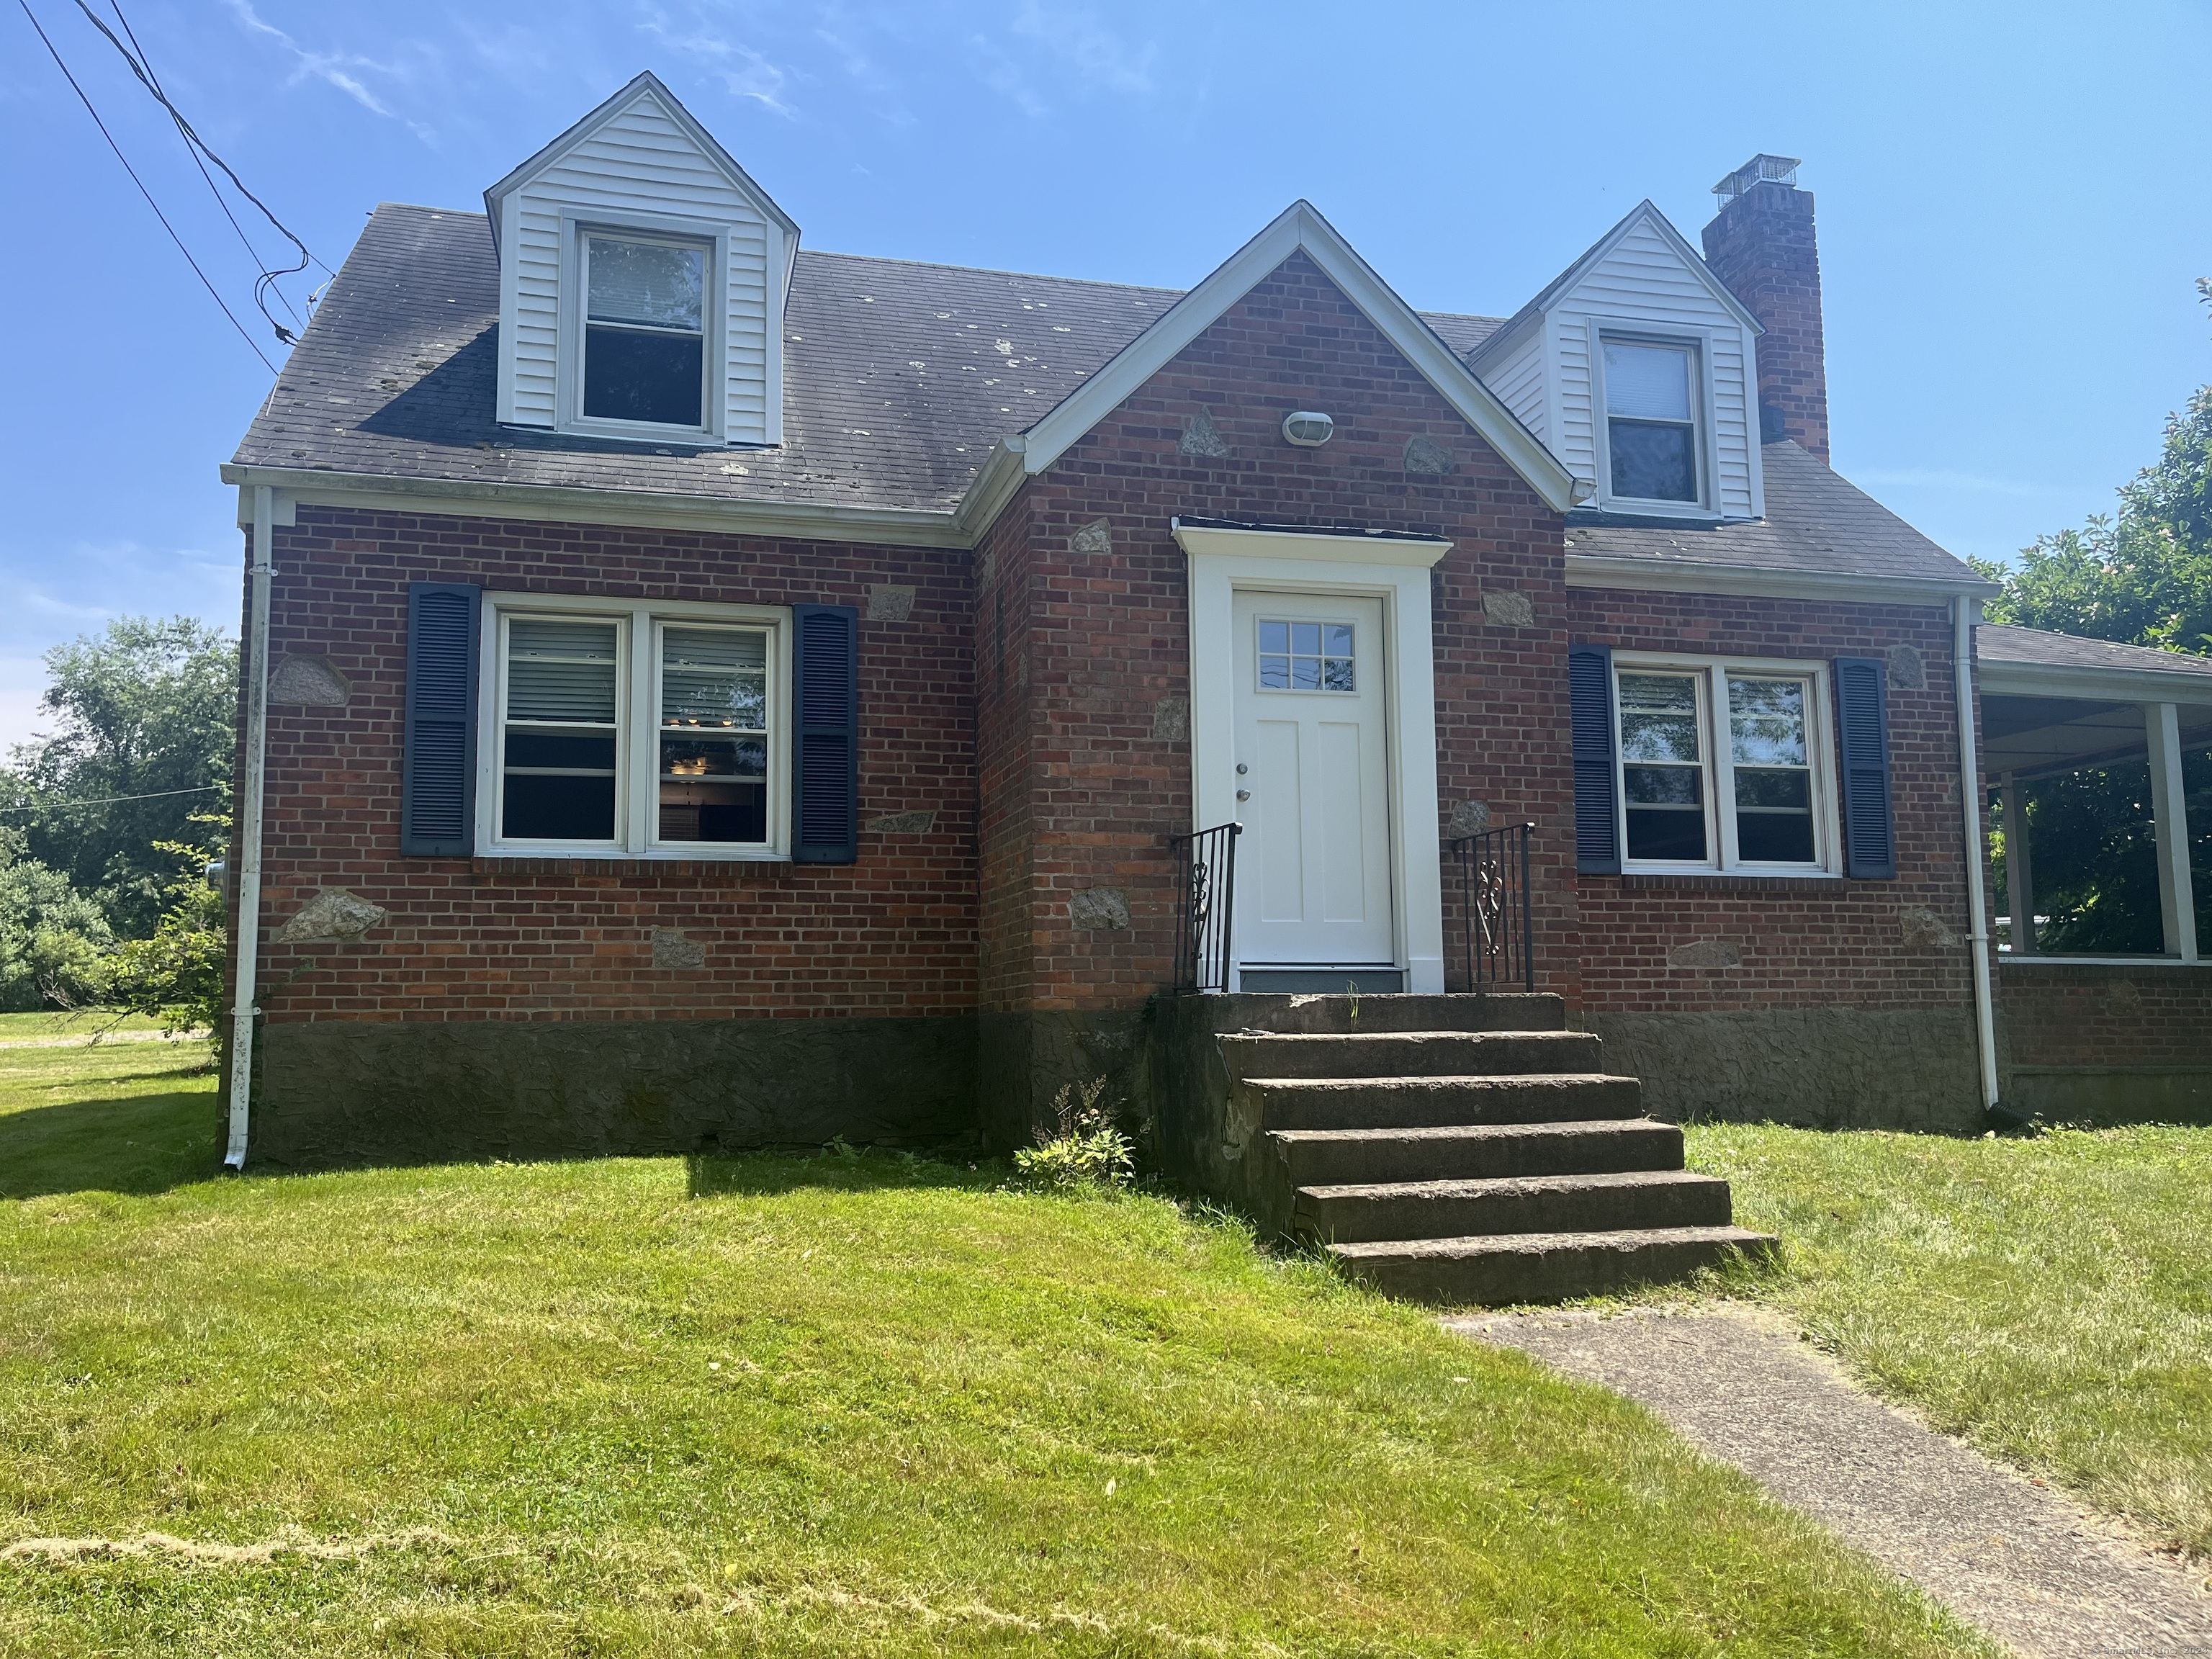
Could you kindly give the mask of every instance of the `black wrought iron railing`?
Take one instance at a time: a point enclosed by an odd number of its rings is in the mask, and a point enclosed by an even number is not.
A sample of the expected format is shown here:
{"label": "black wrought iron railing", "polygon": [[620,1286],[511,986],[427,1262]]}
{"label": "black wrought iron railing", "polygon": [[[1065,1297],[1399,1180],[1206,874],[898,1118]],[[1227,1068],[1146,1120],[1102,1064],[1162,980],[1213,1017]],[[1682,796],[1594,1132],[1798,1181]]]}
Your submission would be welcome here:
{"label": "black wrought iron railing", "polygon": [[1534,989],[1533,921],[1528,901],[1531,823],[1502,827],[1449,842],[1457,883],[1466,990],[1510,988]]}
{"label": "black wrought iron railing", "polygon": [[1227,991],[1233,959],[1234,883],[1237,843],[1243,826],[1230,822],[1202,831],[1170,837],[1177,852],[1178,900],[1175,991]]}

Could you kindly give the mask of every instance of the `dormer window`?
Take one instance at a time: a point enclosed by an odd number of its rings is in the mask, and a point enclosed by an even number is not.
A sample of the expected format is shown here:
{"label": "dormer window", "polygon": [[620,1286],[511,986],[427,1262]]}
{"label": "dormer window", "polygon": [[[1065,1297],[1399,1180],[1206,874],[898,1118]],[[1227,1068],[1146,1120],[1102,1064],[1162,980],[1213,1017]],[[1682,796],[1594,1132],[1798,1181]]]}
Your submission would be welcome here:
{"label": "dormer window", "polygon": [[1702,501],[1698,407],[1702,402],[1697,347],[1686,343],[1606,338],[1602,350],[1610,496],[1621,500],[1699,505]]}
{"label": "dormer window", "polygon": [[705,394],[707,274],[712,247],[696,244],[586,233],[582,237],[586,306],[581,413],[586,418],[701,428]]}

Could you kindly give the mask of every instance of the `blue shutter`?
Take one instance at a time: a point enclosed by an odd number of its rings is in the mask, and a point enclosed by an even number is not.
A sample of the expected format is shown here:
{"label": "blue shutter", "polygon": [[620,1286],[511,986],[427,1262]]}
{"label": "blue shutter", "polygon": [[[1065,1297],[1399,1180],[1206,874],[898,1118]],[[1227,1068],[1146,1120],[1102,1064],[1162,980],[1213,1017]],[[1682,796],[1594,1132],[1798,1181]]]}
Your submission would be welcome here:
{"label": "blue shutter", "polygon": [[1621,869],[1617,803],[1619,780],[1614,743],[1613,680],[1611,648],[1603,645],[1577,644],[1570,646],[1569,660],[1577,863],[1580,873],[1619,874]]}
{"label": "blue shutter", "polygon": [[480,588],[472,586],[417,582],[409,587],[407,673],[404,734],[401,852],[408,856],[465,857],[473,854]]}
{"label": "blue shutter", "polygon": [[793,607],[795,714],[793,861],[805,863],[850,864],[857,860],[858,678],[857,610],[845,606],[799,605]]}
{"label": "blue shutter", "polygon": [[1839,742],[1841,801],[1845,849],[1845,875],[1856,878],[1893,878],[1897,875],[1886,702],[1886,663],[1880,658],[1838,658],[1833,663]]}

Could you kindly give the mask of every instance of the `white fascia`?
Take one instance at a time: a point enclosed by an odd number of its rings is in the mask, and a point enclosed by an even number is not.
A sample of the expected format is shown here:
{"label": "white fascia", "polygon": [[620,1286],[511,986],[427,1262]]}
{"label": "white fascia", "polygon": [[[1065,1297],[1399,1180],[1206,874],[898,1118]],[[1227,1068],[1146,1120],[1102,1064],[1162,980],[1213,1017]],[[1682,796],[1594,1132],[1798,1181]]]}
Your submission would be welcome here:
{"label": "white fascia", "polygon": [[2154,669],[2124,669],[1991,661],[1984,656],[1978,660],[1979,694],[2140,704],[2166,702],[2182,705],[2212,705],[2212,674],[2179,670],[2169,672]]}
{"label": "white fascia", "polygon": [[1191,730],[1194,830],[1236,819],[1234,597],[1238,589],[1334,593],[1380,599],[1385,619],[1386,655],[1392,667],[1386,715],[1396,947],[1408,991],[1437,993],[1444,988],[1431,581],[1431,568],[1454,544],[1447,540],[1373,538],[1186,526],[1177,522],[1173,532],[1188,564]]}
{"label": "white fascia", "polygon": [[[1571,588],[1598,588],[1630,591],[1797,599],[1942,607],[1961,595],[1976,600],[1999,592],[1999,587],[1975,578],[1937,579],[1859,575],[1845,572],[1809,572],[1704,561],[1569,553],[1565,556],[1565,585]],[[1577,526],[1568,527],[1571,541]]]}
{"label": "white fascia", "polygon": [[[1575,503],[1574,482],[1565,469],[1310,204],[1300,200],[1284,212],[1026,432],[1021,457],[1029,476],[1044,471],[1295,252],[1304,251],[1470,425],[1556,510],[1565,512]],[[989,515],[975,514],[979,531]]]}
{"label": "white fascia", "polygon": [[713,534],[777,536],[883,544],[967,549],[974,538],[949,512],[699,496],[687,494],[409,477],[233,464],[220,469],[223,482],[241,486],[269,485],[279,491],[283,512],[299,504],[357,507],[385,513],[416,513],[681,530]]}

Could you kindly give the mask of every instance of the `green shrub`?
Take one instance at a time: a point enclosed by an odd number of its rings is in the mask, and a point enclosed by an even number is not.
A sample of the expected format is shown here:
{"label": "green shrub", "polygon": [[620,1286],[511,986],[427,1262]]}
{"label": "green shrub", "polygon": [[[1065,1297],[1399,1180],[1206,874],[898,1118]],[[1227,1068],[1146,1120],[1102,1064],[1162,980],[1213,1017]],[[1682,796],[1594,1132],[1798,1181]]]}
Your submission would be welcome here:
{"label": "green shrub", "polygon": [[156,842],[155,849],[175,860],[180,872],[162,890],[167,903],[151,939],[127,940],[114,948],[98,966],[97,999],[112,1008],[161,1019],[166,1031],[216,1030],[222,1006],[227,937],[226,898],[204,875],[207,861],[224,855],[231,821],[228,814],[196,816],[191,822],[210,826],[201,843]]}
{"label": "green shrub", "polygon": [[1112,1113],[1100,1104],[1108,1081],[1103,1076],[1082,1086],[1079,1105],[1073,1085],[1063,1085],[1054,1100],[1057,1134],[1038,1129],[1036,1147],[1016,1150],[1013,1158],[1017,1176],[1024,1184],[1045,1190],[1066,1190],[1089,1186],[1117,1188],[1127,1184],[1134,1175],[1134,1146],[1116,1124]]}
{"label": "green shrub", "polygon": [[109,925],[98,899],[76,891],[67,873],[25,856],[26,838],[20,829],[0,830],[0,1008],[19,1012],[52,1006],[75,1006],[97,997],[102,958],[112,940]]}

